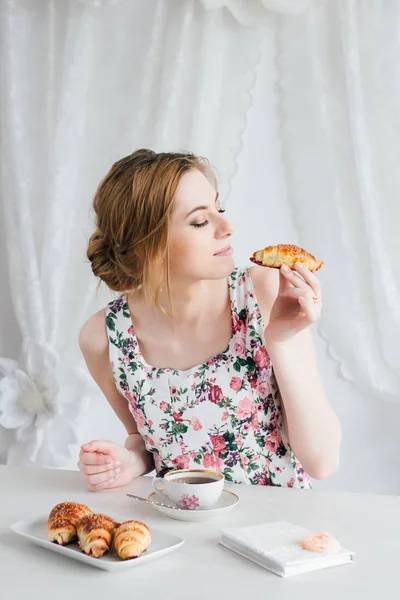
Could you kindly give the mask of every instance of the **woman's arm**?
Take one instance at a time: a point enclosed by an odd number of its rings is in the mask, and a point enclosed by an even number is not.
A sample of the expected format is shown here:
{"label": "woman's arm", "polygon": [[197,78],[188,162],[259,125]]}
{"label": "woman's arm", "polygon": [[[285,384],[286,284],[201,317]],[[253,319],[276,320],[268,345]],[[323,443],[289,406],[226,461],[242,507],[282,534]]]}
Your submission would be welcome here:
{"label": "woman's arm", "polygon": [[[301,310],[298,304],[298,297],[293,288],[283,284],[278,270],[256,267],[251,269],[252,278],[257,298],[264,321],[266,345],[273,367],[282,398],[285,429],[292,449],[306,471],[311,477],[319,479],[328,477],[338,469],[341,440],[341,428],[337,417],[332,409],[326,396],[320,376],[312,336],[308,327],[298,331],[290,318],[293,310]],[[282,289],[290,290],[293,298],[286,297],[284,310],[279,312],[284,333],[281,340],[271,339],[268,328],[272,309]],[[272,329],[276,338],[277,326]],[[285,320],[285,309],[289,318]]]}
{"label": "woman's arm", "polygon": [[[108,339],[105,324],[105,311],[101,310],[90,318],[85,324],[80,332],[79,344],[89,371],[114,411],[125,427],[128,434],[124,447],[129,450],[131,455],[132,477],[140,476],[153,470],[154,466],[152,455],[146,450],[143,438],[138,432],[136,423],[129,409],[127,400],[117,391],[109,359]],[[97,442],[91,442],[93,448]]]}

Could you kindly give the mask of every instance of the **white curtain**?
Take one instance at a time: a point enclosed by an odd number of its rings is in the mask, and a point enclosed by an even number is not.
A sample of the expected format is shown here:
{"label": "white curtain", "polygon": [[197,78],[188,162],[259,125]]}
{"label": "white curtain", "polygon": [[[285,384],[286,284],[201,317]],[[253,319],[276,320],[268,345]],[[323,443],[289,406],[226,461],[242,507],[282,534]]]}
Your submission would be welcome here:
{"label": "white curtain", "polygon": [[222,197],[227,197],[240,148],[260,54],[261,30],[242,27],[227,10],[206,12],[197,0],[166,2],[162,0],[91,1],[3,0],[1,4],[2,107],[1,188],[11,295],[23,341],[20,361],[0,358],[0,454],[6,463],[61,466],[69,460],[69,447],[76,443],[83,410],[87,405],[89,379],[80,363],[77,341],[80,326],[93,309],[96,283],[85,260],[85,248],[90,229],[89,208],[96,186],[114,161],[140,147],[149,147],[159,151],[186,149],[208,156],[219,169]]}
{"label": "white curtain", "polygon": [[274,25],[277,83],[276,119],[280,137],[287,198],[298,242],[325,259],[326,266],[320,274],[324,289],[324,310],[319,331],[326,341],[330,356],[338,362],[341,375],[354,383],[359,390],[390,401],[400,402],[400,265],[400,237],[397,230],[400,219],[400,170],[397,165],[400,154],[400,87],[399,46],[400,0],[374,0],[370,2],[325,0],[200,0],[207,10],[227,7],[239,22],[245,25]]}
{"label": "white curtain", "polygon": [[314,6],[296,19],[280,19],[277,25],[277,55],[279,78],[279,116],[287,194],[299,240],[324,259],[327,264],[320,273],[324,284],[325,305],[320,330],[327,341],[331,356],[339,362],[341,373],[361,390],[392,401],[400,400],[400,237],[398,231],[400,219],[400,170],[398,164],[400,153],[400,85],[399,44],[400,2],[396,0],[374,0],[368,3],[355,0],[332,1]]}
{"label": "white curtain", "polygon": [[[96,305],[95,282],[85,258],[85,246],[90,231],[89,208],[96,186],[113,161],[139,147],[167,150],[187,149],[208,156],[219,169],[222,195],[226,201],[238,163],[256,79],[263,69],[261,48],[271,47],[277,74],[275,94],[264,99],[265,105],[275,105],[274,119],[279,135],[284,176],[284,183],[298,242],[327,262],[320,275],[324,288],[325,308],[319,329],[341,371],[358,388],[385,399],[398,400],[400,388],[399,307],[399,235],[399,109],[400,79],[398,63],[400,4],[397,0],[372,0],[368,2],[324,0],[242,0],[72,0],[64,2],[53,0],[1,0],[0,27],[2,66],[2,92],[1,191],[13,307],[23,339],[20,360],[0,359],[0,458],[11,464],[63,465],[68,459],[69,446],[75,443],[89,393],[87,373],[81,366],[77,341],[80,326]],[[271,141],[262,139],[253,152],[267,152]],[[277,210],[271,198],[259,199]],[[275,180],[283,178],[279,168]]]}

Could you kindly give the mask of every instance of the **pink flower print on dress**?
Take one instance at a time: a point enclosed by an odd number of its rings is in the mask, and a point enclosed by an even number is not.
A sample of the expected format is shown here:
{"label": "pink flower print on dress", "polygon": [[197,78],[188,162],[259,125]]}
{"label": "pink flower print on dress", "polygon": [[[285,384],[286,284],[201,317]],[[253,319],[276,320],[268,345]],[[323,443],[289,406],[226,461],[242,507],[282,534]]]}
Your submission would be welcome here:
{"label": "pink flower print on dress", "polygon": [[210,439],[214,449],[215,454],[219,454],[225,450],[226,442],[224,437],[220,435],[215,436],[209,435]]}
{"label": "pink flower print on dress", "polygon": [[177,386],[174,386],[170,387],[170,394],[173,398],[174,397],[178,396],[179,392],[179,390],[175,387]]}
{"label": "pink flower print on dress", "polygon": [[129,336],[130,335],[133,335],[134,334],[134,330],[132,326],[130,326],[127,331],[128,331]]}
{"label": "pink flower print on dress", "polygon": [[192,426],[195,431],[198,431],[202,429],[203,427],[203,426],[199,420],[198,418],[193,416],[190,421]]}
{"label": "pink flower print on dress", "polygon": [[221,458],[217,456],[216,459],[216,463],[215,470],[218,472],[222,473],[224,469],[225,465],[224,464],[224,460]]}
{"label": "pink flower print on dress", "polygon": [[210,384],[209,387],[210,391],[209,392],[209,398],[212,403],[217,404],[222,400],[223,394],[221,389],[218,385],[214,385]]}
{"label": "pink flower print on dress", "polygon": [[239,358],[246,359],[247,354],[246,345],[246,338],[243,332],[238,332],[233,336],[232,341],[234,354],[238,356]]}
{"label": "pink flower print on dress", "polygon": [[257,378],[257,382],[256,384],[257,390],[259,395],[263,397],[267,397],[270,392],[270,388],[268,372],[266,369],[262,370]]}
{"label": "pink flower print on dress", "polygon": [[230,414],[226,411],[222,413],[221,420],[224,422],[228,419],[229,415]]}
{"label": "pink flower print on dress", "polygon": [[262,347],[258,348],[254,355],[254,360],[258,368],[262,370],[263,369],[268,369],[268,368],[270,364],[270,358],[266,349],[264,346],[260,346]]}
{"label": "pink flower print on dress", "polygon": [[280,434],[276,431],[274,431],[274,432],[267,436],[266,435],[265,442],[265,447],[269,449],[271,452],[275,453],[277,449],[278,449],[282,442]]}
{"label": "pink flower print on dress", "polygon": [[244,453],[240,455],[240,459],[243,469],[246,470],[247,465],[249,461],[248,460],[247,456]]}
{"label": "pink flower print on dress", "polygon": [[134,410],[134,417],[135,419],[139,429],[143,429],[145,425],[146,422],[142,412],[140,410],[136,410],[135,412]]}
{"label": "pink flower print on dress", "polygon": [[206,453],[204,456],[203,462],[203,466],[207,469],[215,469],[216,465],[216,460],[215,456],[211,453]]}
{"label": "pink flower print on dress", "polygon": [[180,455],[176,457],[171,461],[178,469],[188,469],[190,465],[190,456]]}
{"label": "pink flower print on dress", "polygon": [[293,488],[295,481],[296,480],[292,477],[287,484],[287,487],[292,488]]}
{"label": "pink flower print on dress", "polygon": [[254,373],[250,378],[250,385],[252,389],[256,389],[257,387],[257,377]]}
{"label": "pink flower print on dress", "polygon": [[239,420],[245,420],[249,418],[255,411],[255,405],[252,399],[248,397],[243,397],[240,401],[235,411],[235,415],[237,416]]}
{"label": "pink flower print on dress", "polygon": [[179,502],[185,508],[189,510],[197,509],[199,506],[199,498],[195,495],[194,494],[190,496],[187,494],[183,494]]}
{"label": "pink flower print on dress", "polygon": [[127,391],[123,393],[127,399],[131,404],[134,408],[136,406],[137,402],[137,396],[136,394],[132,392]]}
{"label": "pink flower print on dress", "polygon": [[242,385],[242,381],[239,377],[233,376],[230,383],[230,388],[234,390],[234,391],[238,391],[241,389]]}
{"label": "pink flower print on dress", "polygon": [[183,418],[181,414],[175,411],[173,411],[173,417],[175,421],[179,423],[183,421]]}
{"label": "pink flower print on dress", "polygon": [[166,412],[168,410],[169,406],[167,402],[163,401],[160,404],[160,408],[162,412]]}
{"label": "pink flower print on dress", "polygon": [[250,422],[251,423],[248,423],[250,429],[254,430],[256,431],[260,429],[260,426],[258,420],[257,412],[255,412],[252,414],[252,418]]}
{"label": "pink flower print on dress", "polygon": [[232,333],[235,334],[238,332],[243,331],[244,333],[245,329],[245,325],[244,322],[240,320],[238,315],[235,312],[232,317]]}

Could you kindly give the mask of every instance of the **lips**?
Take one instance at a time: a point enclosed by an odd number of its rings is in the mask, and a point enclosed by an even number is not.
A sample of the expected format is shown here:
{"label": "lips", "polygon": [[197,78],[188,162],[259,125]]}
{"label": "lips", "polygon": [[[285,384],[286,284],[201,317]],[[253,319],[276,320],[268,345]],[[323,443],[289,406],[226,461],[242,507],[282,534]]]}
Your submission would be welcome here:
{"label": "lips", "polygon": [[229,256],[231,255],[233,251],[231,246],[229,245],[213,255],[216,256]]}

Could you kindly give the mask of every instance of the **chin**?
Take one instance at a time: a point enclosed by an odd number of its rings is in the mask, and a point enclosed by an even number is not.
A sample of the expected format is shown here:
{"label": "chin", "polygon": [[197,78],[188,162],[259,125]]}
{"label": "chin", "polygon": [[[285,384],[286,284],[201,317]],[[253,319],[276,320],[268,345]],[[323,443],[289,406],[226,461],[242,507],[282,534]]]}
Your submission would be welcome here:
{"label": "chin", "polygon": [[229,276],[235,268],[235,264],[234,260],[232,256],[228,256],[224,257],[218,257],[216,264],[215,263],[209,271],[208,279],[223,279]]}

